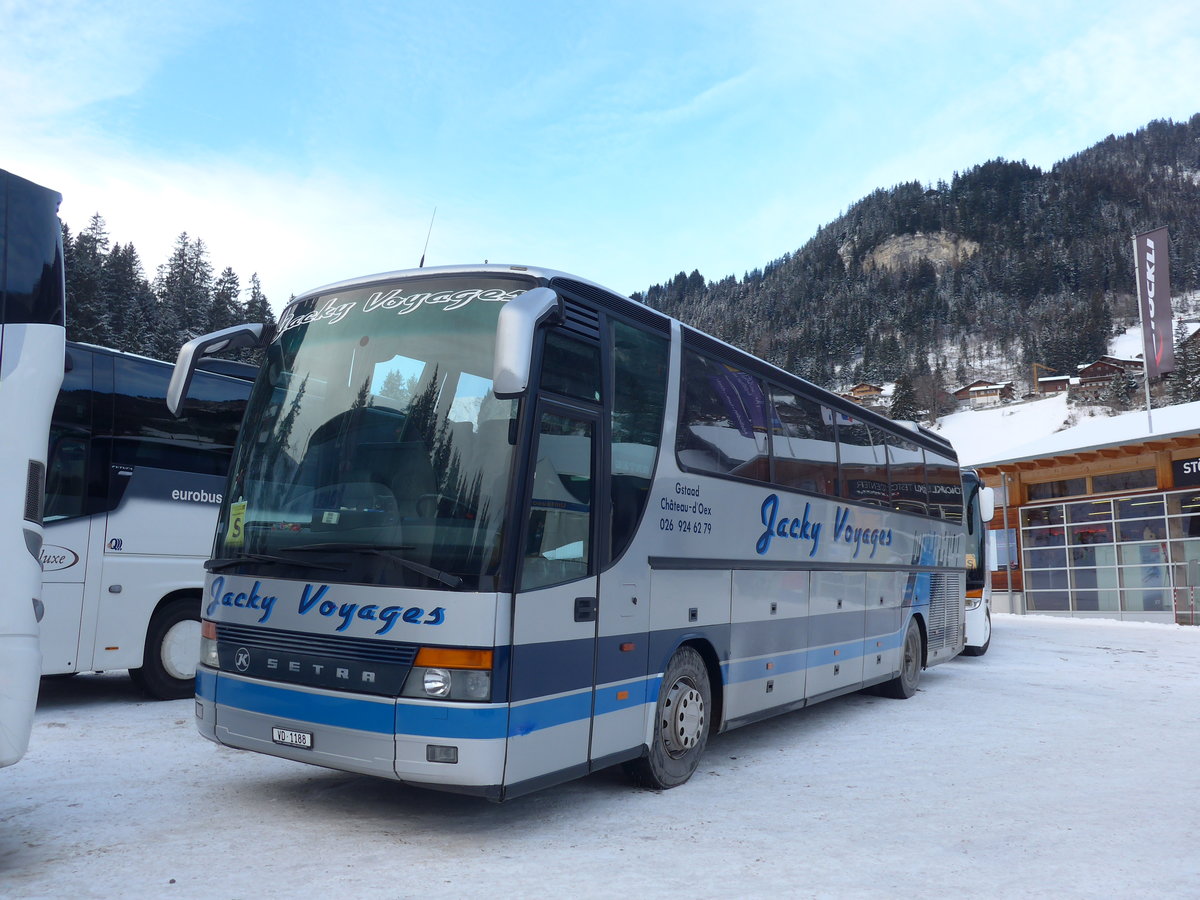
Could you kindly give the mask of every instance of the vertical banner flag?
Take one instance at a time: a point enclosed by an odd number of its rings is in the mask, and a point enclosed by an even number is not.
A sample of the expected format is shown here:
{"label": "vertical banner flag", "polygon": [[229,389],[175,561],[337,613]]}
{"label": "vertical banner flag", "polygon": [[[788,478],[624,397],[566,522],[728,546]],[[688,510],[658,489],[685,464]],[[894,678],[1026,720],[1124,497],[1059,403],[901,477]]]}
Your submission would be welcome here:
{"label": "vertical banner flag", "polygon": [[1168,229],[1163,227],[1135,236],[1133,240],[1138,298],[1143,335],[1145,371],[1147,379],[1174,370],[1172,311],[1170,300],[1170,286],[1168,266]]}

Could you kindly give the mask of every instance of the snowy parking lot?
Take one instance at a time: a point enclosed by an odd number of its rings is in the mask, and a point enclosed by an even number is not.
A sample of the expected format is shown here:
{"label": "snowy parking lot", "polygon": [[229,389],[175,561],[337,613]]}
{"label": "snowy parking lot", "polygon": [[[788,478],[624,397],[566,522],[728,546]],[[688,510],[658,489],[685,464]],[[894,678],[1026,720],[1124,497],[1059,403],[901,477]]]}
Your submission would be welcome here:
{"label": "snowy parking lot", "polygon": [[0,772],[0,895],[7,897],[538,897],[1175,896],[1200,896],[1200,628],[997,615],[991,651],[925,671],[920,692],[908,702],[854,695],[715,737],[692,782],[661,794],[634,789],[618,768],[501,805],[316,768],[216,746],[194,732],[191,701],[145,702],[124,673],[44,681],[30,749],[23,762]]}

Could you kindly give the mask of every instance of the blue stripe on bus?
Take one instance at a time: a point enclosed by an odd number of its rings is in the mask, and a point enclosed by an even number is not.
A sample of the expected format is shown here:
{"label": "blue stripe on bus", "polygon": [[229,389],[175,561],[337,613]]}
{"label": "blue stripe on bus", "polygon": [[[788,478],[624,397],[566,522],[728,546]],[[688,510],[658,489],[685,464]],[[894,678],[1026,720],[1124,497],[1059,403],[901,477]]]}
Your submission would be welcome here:
{"label": "blue stripe on bus", "polygon": [[198,666],[196,675],[195,692],[197,697],[210,701],[215,701],[216,685],[217,677],[216,673],[208,669]]}
{"label": "blue stripe on bus", "polygon": [[[808,650],[800,650],[766,658],[730,662],[725,679],[726,685],[771,678],[806,670],[808,666]],[[769,663],[773,664],[772,669],[766,671],[765,666]]]}
{"label": "blue stripe on bus", "polygon": [[[594,702],[590,688],[514,706],[473,706],[451,707],[403,702],[387,703],[307,692],[280,685],[263,684],[224,677],[202,668],[197,671],[196,694],[200,698],[247,711],[287,719],[382,734],[401,734],[450,739],[495,739],[522,735],[590,718]],[[722,683],[734,684],[771,678],[829,664],[832,651],[838,651],[838,660],[850,660],[871,652],[899,648],[903,639],[903,631],[856,641],[797,650],[759,659],[724,661],[720,664]],[[599,686],[595,693],[594,710],[598,716],[657,701],[662,675]],[[769,672],[763,672],[767,661],[775,664]]]}
{"label": "blue stripe on bus", "polygon": [[283,687],[238,680],[217,676],[216,699],[219,704],[255,713],[337,727],[382,734],[396,734],[396,708],[394,704],[366,701],[349,696],[343,697],[304,692]]}

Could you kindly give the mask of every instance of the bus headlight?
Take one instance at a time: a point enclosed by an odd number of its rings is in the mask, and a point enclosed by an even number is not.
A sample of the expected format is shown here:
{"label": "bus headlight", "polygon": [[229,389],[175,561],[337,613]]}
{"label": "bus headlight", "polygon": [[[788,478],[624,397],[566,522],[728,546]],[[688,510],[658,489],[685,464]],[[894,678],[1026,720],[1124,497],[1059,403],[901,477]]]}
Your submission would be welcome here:
{"label": "bus headlight", "polygon": [[423,688],[426,695],[442,698],[450,697],[451,690],[451,674],[448,670],[437,668],[426,668],[423,674]]}
{"label": "bus headlight", "polygon": [[480,650],[441,648],[420,648],[400,695],[407,697],[485,702],[491,699],[491,691],[493,650]]}
{"label": "bus headlight", "polygon": [[977,609],[981,604],[983,599],[982,595],[982,591],[968,591],[966,594],[966,608],[969,610]]}

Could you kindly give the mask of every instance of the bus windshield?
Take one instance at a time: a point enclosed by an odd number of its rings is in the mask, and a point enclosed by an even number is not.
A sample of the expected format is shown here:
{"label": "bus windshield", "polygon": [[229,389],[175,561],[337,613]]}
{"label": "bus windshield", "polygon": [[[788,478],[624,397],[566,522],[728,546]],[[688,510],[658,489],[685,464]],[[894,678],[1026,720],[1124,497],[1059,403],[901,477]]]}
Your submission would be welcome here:
{"label": "bus windshield", "polygon": [[326,581],[448,590],[491,590],[495,585],[515,436],[516,401],[494,398],[491,379],[497,318],[503,303],[534,286],[531,280],[490,276],[442,276],[371,285],[301,299],[286,309],[249,402],[222,509],[211,568],[262,570],[281,577],[319,577]]}

